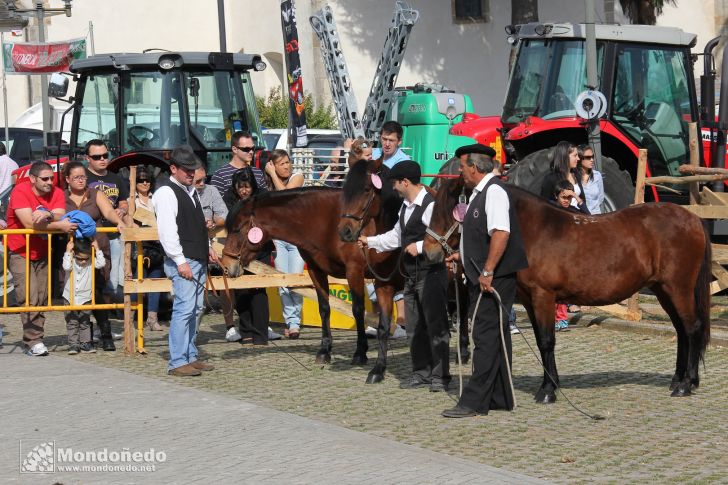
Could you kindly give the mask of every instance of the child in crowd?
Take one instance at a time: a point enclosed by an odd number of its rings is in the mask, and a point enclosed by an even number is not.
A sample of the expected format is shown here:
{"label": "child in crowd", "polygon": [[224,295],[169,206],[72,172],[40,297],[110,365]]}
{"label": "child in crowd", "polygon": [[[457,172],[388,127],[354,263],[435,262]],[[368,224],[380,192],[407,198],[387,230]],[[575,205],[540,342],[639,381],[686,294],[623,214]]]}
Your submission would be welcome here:
{"label": "child in crowd", "polygon": [[[557,205],[565,209],[576,212],[582,212],[572,205],[572,200],[576,197],[573,184],[567,180],[560,180],[555,184],[553,196]],[[555,330],[558,331],[565,331],[569,330],[568,315],[568,308],[567,304],[561,303],[556,303]]]}
{"label": "child in crowd", "polygon": [[[63,268],[66,273],[66,279],[63,294],[65,305],[87,305],[91,300],[93,267],[91,267],[92,249],[95,256],[94,268],[98,269],[103,268],[106,263],[103,253],[99,248],[97,241],[86,238],[75,238],[68,241],[63,259]],[[90,322],[91,310],[65,311],[65,317],[68,337],[69,355],[74,355],[80,352],[87,353],[94,353],[95,349],[91,340],[91,329]]]}

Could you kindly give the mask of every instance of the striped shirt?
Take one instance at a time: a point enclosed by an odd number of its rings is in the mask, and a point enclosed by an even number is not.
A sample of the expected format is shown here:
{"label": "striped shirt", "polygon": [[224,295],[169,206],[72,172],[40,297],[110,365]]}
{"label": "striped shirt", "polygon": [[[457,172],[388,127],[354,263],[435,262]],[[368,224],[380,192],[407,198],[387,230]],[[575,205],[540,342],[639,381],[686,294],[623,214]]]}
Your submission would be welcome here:
{"label": "striped shirt", "polygon": [[[216,171],[211,178],[211,185],[215,187],[222,196],[226,193],[229,187],[231,186],[233,174],[240,169],[228,163]],[[259,190],[265,192],[268,188],[264,172],[256,167],[251,167],[259,188]]]}

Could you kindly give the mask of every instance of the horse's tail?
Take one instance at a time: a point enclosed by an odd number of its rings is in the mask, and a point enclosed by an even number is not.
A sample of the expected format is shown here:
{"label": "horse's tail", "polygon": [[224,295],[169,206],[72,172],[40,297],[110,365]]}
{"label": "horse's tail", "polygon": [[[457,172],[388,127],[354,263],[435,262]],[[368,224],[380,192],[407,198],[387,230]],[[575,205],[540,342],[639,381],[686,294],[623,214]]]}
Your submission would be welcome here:
{"label": "horse's tail", "polygon": [[703,254],[703,258],[696,283],[694,293],[696,308],[696,315],[699,321],[702,325],[702,339],[700,351],[700,359],[703,360],[705,350],[710,340],[710,310],[711,300],[710,285],[712,277],[711,267],[712,263],[712,250],[709,233],[706,225],[703,223],[706,243]]}

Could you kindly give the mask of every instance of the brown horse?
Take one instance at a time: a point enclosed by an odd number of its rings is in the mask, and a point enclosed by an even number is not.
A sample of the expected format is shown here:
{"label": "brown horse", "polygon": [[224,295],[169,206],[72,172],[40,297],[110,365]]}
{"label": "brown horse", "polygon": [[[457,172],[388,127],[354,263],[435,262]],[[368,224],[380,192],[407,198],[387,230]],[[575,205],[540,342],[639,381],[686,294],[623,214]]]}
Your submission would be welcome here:
{"label": "brown horse", "polygon": [[[341,199],[341,190],[322,187],[305,188],[264,193],[234,207],[226,221],[228,236],[223,250],[222,265],[231,277],[238,276],[266,242],[272,239],[284,240],[296,246],[305,262],[317,293],[319,308],[322,324],[322,340],[316,359],[317,363],[330,362],[332,343],[330,324],[329,290],[328,275],[347,279],[353,300],[352,311],[357,326],[357,346],[352,359],[352,365],[362,365],[366,363],[368,346],[364,325],[364,280],[369,271],[365,271],[366,264],[363,254],[356,244],[341,242],[336,232],[337,223],[342,212]],[[389,323],[381,320],[391,314],[391,302],[395,285],[402,286],[402,281],[397,272],[392,281],[377,281],[377,296],[382,307],[380,318],[380,327],[389,328]],[[386,366],[386,353],[388,332],[379,333],[379,352],[377,361],[367,378],[367,384],[383,381]],[[398,261],[398,253],[385,253],[372,257],[371,266],[377,272],[388,274]],[[259,228],[263,235],[262,240],[253,244],[247,237],[251,227]],[[370,233],[376,233],[378,221],[369,221],[364,229]]]}
{"label": "brown horse", "polygon": [[[343,242],[356,242],[363,229],[367,227],[370,220],[379,220],[384,221],[378,228],[378,235],[394,226],[397,221],[402,203],[402,198],[398,196],[392,187],[391,181],[386,179],[388,168],[382,165],[382,159],[368,161],[358,161],[351,168],[347,176],[343,189],[343,207],[344,211],[338,225],[339,236]],[[454,286],[460,282],[460,277],[449,272],[451,300],[455,300],[459,306],[460,315],[460,355],[464,364],[469,361],[470,354],[467,330],[467,321],[465,317],[468,306],[468,295],[464,285],[460,284],[459,298],[455,298],[455,292],[459,290]],[[375,187],[372,180],[373,174],[379,177],[380,188]],[[428,187],[429,192],[434,195],[436,191]],[[383,331],[390,327],[384,327]],[[375,254],[370,250],[370,254]]]}
{"label": "brown horse", "polygon": [[[554,354],[555,336],[554,329],[556,301],[584,305],[602,305],[616,303],[629,297],[644,287],[650,288],[670,317],[678,337],[676,368],[670,387],[673,396],[687,396],[699,383],[699,366],[710,338],[710,313],[711,247],[709,237],[700,219],[677,205],[666,203],[637,205],[604,215],[590,216],[562,209],[518,187],[510,187],[511,202],[516,210],[530,267],[517,273],[517,296],[529,315],[545,369],[542,385],[535,397],[536,402],[547,403],[554,402],[559,381]],[[454,224],[453,209],[463,191],[463,180],[459,179],[445,181],[437,195],[430,228],[435,234],[443,234]],[[443,259],[443,245],[431,237],[426,237],[424,249],[431,260]],[[447,245],[457,248],[459,235],[456,230],[448,239]]]}

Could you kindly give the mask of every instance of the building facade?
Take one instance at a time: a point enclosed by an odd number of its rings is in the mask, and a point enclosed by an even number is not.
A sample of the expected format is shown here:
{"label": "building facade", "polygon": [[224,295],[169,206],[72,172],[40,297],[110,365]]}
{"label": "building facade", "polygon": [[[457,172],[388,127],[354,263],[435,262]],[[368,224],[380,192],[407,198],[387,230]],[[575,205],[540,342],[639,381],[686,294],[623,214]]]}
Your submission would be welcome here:
{"label": "building facade", "polygon": [[[506,1],[482,0],[479,6],[485,13],[484,20],[472,22],[459,20],[455,14],[459,0],[410,0],[410,5],[420,13],[419,21],[412,30],[397,84],[401,86],[422,82],[442,84],[456,91],[470,95],[479,114],[499,114],[505,94],[510,48],[503,28],[511,22],[511,3]],[[51,42],[86,36],[93,30],[93,47],[96,53],[117,52],[137,52],[151,48],[178,50],[219,51],[217,0],[197,0],[193,2],[174,0],[97,0],[91,1],[75,0],[72,17],[58,16],[46,20],[46,38]],[[304,89],[321,102],[330,101],[330,93],[316,36],[307,19],[327,3],[332,7],[359,107],[362,112],[394,11],[394,0],[295,0],[297,15]],[[256,93],[261,96],[285,85],[285,77],[279,0],[225,0],[226,38],[228,51],[262,54],[270,68],[253,76]],[[723,27],[728,9],[728,0],[677,0],[677,6],[666,6],[657,24],[679,26],[687,31],[699,33],[697,51]],[[24,110],[40,101],[39,76],[7,76],[9,117],[11,124]],[[584,21],[584,0],[540,0],[538,10],[541,21]],[[617,0],[597,0],[596,22],[626,22]],[[36,39],[34,19],[25,34],[28,40]],[[18,4],[31,3],[27,0],[18,0]],[[53,6],[60,1],[46,2]]]}

